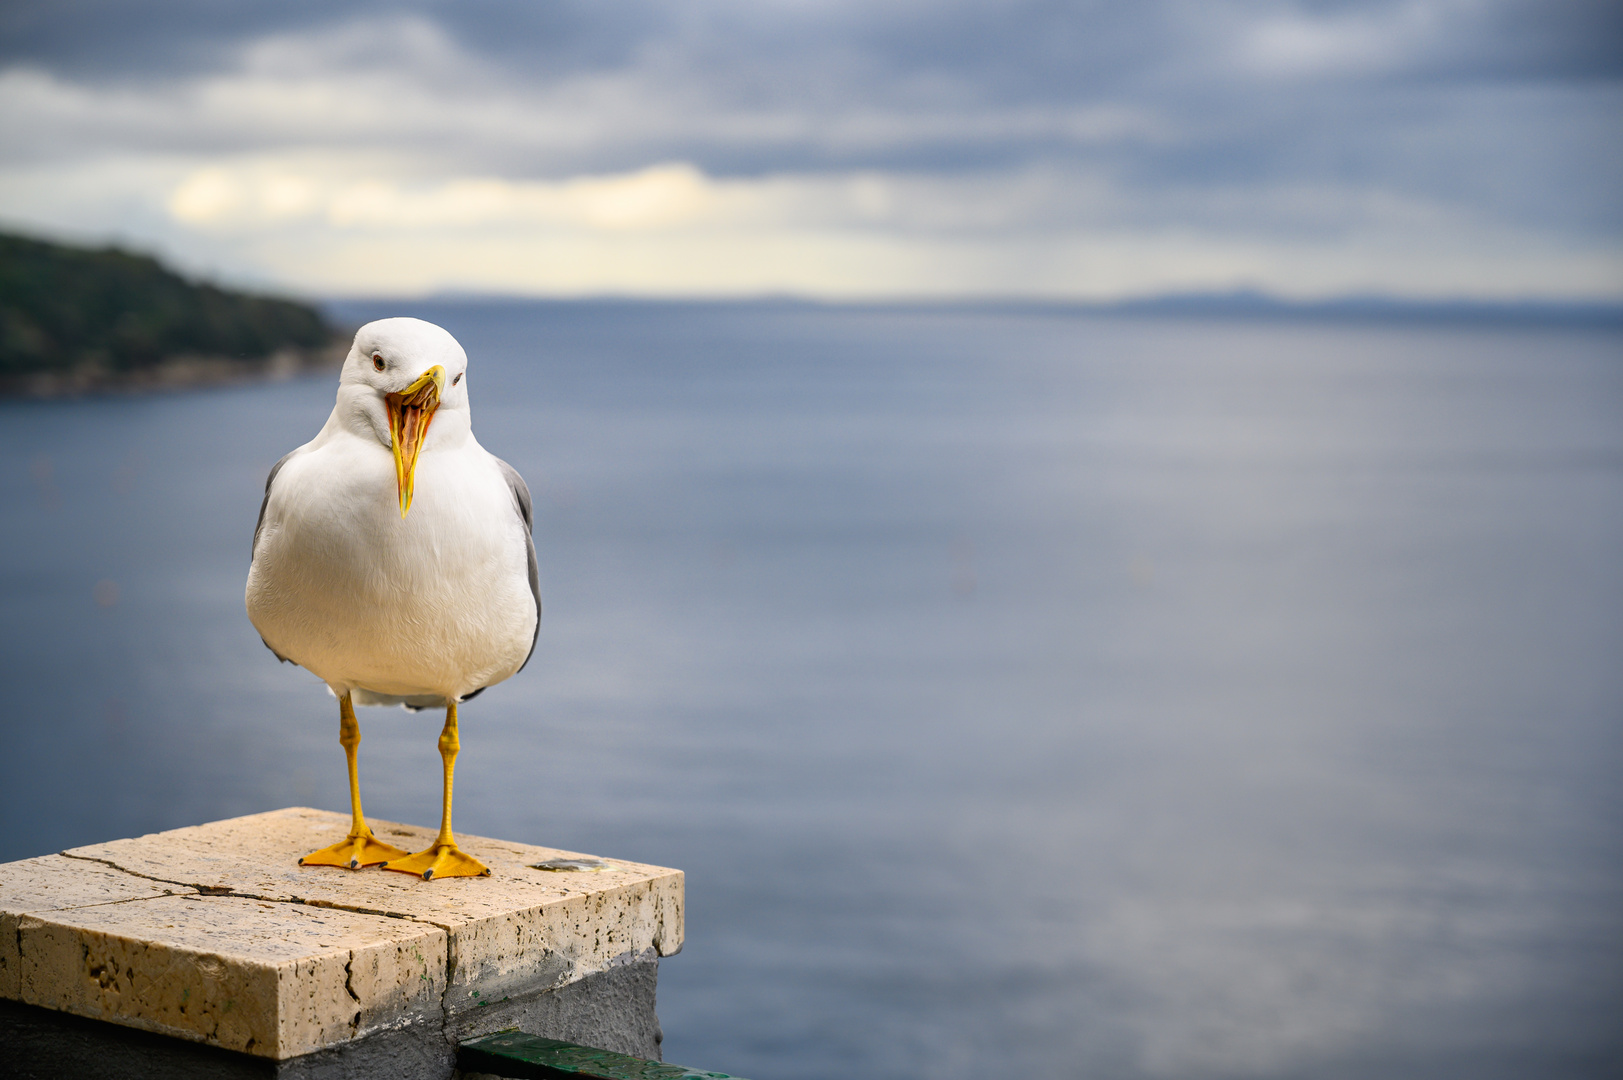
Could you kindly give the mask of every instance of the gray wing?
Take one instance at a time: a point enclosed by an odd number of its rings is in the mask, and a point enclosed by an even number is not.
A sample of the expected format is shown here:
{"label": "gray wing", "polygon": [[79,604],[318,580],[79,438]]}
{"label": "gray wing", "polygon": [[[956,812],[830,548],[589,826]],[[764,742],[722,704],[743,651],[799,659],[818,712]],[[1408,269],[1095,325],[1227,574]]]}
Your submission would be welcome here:
{"label": "gray wing", "polygon": [[297,448],[284,456],[275,463],[268,474],[265,485],[264,494],[253,538],[251,557],[257,550],[257,546],[262,530],[271,487],[278,474],[289,459],[297,453]]}
{"label": "gray wing", "polygon": [[[299,451],[297,449],[285,455],[274,464],[267,477],[264,495],[259,513],[252,544],[251,557],[257,552],[257,546],[262,530],[271,487],[276,477],[287,461]],[[278,653],[267,644],[262,637],[262,642],[283,663],[291,662],[288,658]]]}
{"label": "gray wing", "polygon": [[532,639],[532,648],[520,668],[521,672],[533,653],[539,632],[539,625],[542,607],[539,586],[537,558],[533,540],[533,519],[531,495],[525,481],[513,467],[497,457],[496,462],[514,497],[517,511],[524,524],[528,564],[528,580],[536,608],[536,627]]}

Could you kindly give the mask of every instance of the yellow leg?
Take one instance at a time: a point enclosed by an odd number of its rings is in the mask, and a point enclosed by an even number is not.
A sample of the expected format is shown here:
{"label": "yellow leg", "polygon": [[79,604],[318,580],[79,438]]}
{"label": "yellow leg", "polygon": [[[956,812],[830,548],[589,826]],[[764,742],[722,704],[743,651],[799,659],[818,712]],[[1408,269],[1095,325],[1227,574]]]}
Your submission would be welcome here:
{"label": "yellow leg", "polygon": [[376,840],[364,818],[358,785],[357,750],[361,738],[350,695],[346,692],[340,699],[340,742],[346,751],[352,808],[352,828],[346,839],[300,859],[300,865],[319,865],[355,868],[377,864],[406,854],[403,850]]}
{"label": "yellow leg", "polygon": [[445,724],[438,742],[443,764],[443,782],[442,821],[439,833],[431,847],[409,857],[389,860],[383,868],[419,875],[425,880],[441,877],[489,875],[490,871],[478,860],[462,852],[457,845],[452,830],[452,809],[455,760],[460,747],[457,725],[457,705],[453,702],[448,704]]}

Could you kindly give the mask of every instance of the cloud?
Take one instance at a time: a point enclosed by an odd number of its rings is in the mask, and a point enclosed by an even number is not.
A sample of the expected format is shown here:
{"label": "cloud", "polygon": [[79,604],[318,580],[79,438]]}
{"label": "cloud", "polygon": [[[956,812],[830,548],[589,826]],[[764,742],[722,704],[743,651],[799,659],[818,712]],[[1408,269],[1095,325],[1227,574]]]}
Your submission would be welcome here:
{"label": "cloud", "polygon": [[1414,2],[1380,10],[1344,9],[1323,13],[1298,10],[1283,10],[1258,22],[1243,35],[1237,58],[1242,66],[1268,75],[1303,76],[1336,76],[1389,72],[1411,63],[1436,43],[1445,22],[1443,4]]}
{"label": "cloud", "polygon": [[444,289],[574,295],[600,293],[707,296],[795,293],[831,297],[1083,296],[1109,299],[1160,291],[1256,287],[1303,298],[1395,289],[1413,296],[1593,296],[1593,280],[1619,280],[1623,261],[1601,249],[1576,253],[1535,236],[1490,229],[1447,206],[1356,186],[1190,187],[1177,196],[1147,197],[1100,174],[1055,167],[977,174],[814,172],[717,178],[684,161],[552,181],[515,181],[488,175],[426,180],[371,179],[275,158],[228,167],[207,166],[170,179],[166,210],[176,222],[221,248],[250,253],[265,278],[297,281],[307,292],[421,293]]}
{"label": "cloud", "polygon": [[[1321,283],[1315,287],[1547,294],[1553,281],[1587,296],[1622,295],[1623,210],[1612,180],[1623,167],[1623,23],[1612,5],[1570,1],[1378,0],[1368,3],[924,3],[772,2],[337,5],[300,3],[233,10],[187,2],[133,7],[77,0],[59,5],[10,5],[0,17],[0,217],[27,227],[126,237],[228,276],[373,289],[398,280],[358,253],[340,282],[328,264],[300,266],[274,231],[292,230],[309,251],[402,250],[431,241],[440,266],[529,265],[495,253],[502,243],[569,243],[574,267],[645,257],[649,264],[564,279],[514,270],[509,289],[798,288],[899,295],[941,289],[1117,292],[1182,287],[1188,282]],[[848,281],[772,268],[797,243],[805,264],[853,274]],[[716,270],[705,283],[683,266],[682,249]],[[723,250],[760,275],[753,282],[720,264]],[[1119,252],[1117,279],[1088,252]],[[448,270],[426,288],[469,284]]]}
{"label": "cloud", "polygon": [[574,178],[563,182],[514,182],[494,177],[464,178],[412,188],[382,178],[322,180],[289,172],[208,167],[189,175],[170,195],[168,207],[175,220],[191,226],[248,228],[276,225],[295,220],[320,221],[336,228],[403,229],[532,224],[556,224],[608,230],[664,228],[697,220],[724,198],[724,192],[689,164],[662,164],[625,175]]}

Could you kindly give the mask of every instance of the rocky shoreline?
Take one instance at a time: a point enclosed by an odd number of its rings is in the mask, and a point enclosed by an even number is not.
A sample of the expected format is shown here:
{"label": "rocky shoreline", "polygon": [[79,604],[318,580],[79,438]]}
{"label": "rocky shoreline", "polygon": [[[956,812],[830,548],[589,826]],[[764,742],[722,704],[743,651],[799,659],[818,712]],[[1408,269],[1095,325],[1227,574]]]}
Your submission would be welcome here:
{"label": "rocky shoreline", "polygon": [[118,371],[100,365],[84,365],[68,371],[43,371],[0,376],[0,398],[52,399],[113,395],[134,395],[259,382],[283,381],[303,375],[327,372],[337,373],[347,352],[349,339],[344,337],[317,348],[283,348],[264,358],[250,359],[213,356],[176,356],[151,366]]}
{"label": "rocky shoreline", "polygon": [[345,352],[339,329],[314,305],[292,299],[234,291],[206,281],[191,281],[151,257],[115,247],[83,248],[0,231],[0,397],[49,398],[164,391],[278,379],[337,366]]}

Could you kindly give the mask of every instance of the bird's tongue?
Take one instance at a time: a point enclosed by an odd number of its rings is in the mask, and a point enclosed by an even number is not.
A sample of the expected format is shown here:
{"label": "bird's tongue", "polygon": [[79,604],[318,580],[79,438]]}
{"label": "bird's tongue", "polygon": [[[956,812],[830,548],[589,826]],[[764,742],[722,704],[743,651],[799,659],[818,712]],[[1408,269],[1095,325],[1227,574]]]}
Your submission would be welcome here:
{"label": "bird's tongue", "polygon": [[414,486],[414,474],[420,452],[433,416],[439,404],[439,391],[437,383],[425,376],[402,393],[385,395],[396,467],[401,517],[405,517],[412,501]]}

